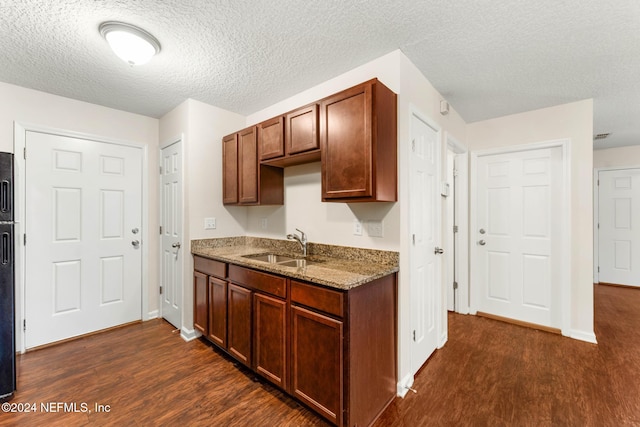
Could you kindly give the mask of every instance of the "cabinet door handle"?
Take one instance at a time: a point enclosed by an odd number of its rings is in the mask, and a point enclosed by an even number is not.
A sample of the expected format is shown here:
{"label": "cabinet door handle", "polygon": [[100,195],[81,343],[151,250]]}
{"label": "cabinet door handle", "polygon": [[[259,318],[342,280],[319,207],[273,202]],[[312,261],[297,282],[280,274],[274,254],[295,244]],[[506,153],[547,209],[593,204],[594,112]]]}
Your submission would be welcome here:
{"label": "cabinet door handle", "polygon": [[11,207],[10,204],[10,186],[8,180],[3,180],[0,185],[0,212],[9,212]]}

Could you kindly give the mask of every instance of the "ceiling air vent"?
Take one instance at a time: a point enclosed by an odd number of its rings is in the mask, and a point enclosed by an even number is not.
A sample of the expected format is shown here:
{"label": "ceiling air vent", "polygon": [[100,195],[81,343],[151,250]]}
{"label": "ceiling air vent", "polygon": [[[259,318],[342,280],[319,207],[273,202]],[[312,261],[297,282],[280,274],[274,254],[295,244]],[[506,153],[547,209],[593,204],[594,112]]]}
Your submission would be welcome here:
{"label": "ceiling air vent", "polygon": [[599,133],[601,134],[596,134],[593,139],[594,139],[594,141],[598,140],[602,140],[605,139],[611,135],[611,133]]}

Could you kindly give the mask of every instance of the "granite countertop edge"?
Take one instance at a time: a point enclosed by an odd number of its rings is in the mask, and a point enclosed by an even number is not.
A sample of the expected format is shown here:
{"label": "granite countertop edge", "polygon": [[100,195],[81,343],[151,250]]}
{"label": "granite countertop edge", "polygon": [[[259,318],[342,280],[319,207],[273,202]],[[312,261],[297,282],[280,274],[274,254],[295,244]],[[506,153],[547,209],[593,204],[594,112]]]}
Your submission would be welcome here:
{"label": "granite countertop edge", "polygon": [[[384,262],[372,263],[321,255],[312,254],[307,256],[307,260],[315,263],[302,268],[288,267],[245,258],[246,255],[251,255],[274,252],[271,248],[244,244],[240,241],[234,242],[230,245],[216,246],[203,245],[201,241],[192,241],[191,248],[191,253],[198,256],[276,274],[287,277],[342,290],[349,290],[377,279],[400,271],[396,262]],[[300,254],[281,250],[277,252],[295,258],[303,258]]]}

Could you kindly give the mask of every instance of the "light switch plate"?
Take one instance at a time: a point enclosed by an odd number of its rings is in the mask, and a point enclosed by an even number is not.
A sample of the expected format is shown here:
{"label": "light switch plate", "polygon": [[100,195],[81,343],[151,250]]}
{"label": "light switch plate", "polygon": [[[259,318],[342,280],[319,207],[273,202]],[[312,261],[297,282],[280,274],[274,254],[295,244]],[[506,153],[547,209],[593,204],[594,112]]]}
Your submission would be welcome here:
{"label": "light switch plate", "polygon": [[266,218],[261,218],[261,229],[266,230],[268,227],[268,219]]}
{"label": "light switch plate", "polygon": [[207,229],[216,229],[216,218],[205,218],[204,221],[204,228]]}
{"label": "light switch plate", "polygon": [[368,235],[371,237],[383,237],[384,233],[383,221],[373,220],[368,220],[367,223],[368,231]]}
{"label": "light switch plate", "polygon": [[354,219],[353,226],[353,234],[357,236],[362,236],[363,232],[362,230],[363,228],[362,222],[358,219]]}

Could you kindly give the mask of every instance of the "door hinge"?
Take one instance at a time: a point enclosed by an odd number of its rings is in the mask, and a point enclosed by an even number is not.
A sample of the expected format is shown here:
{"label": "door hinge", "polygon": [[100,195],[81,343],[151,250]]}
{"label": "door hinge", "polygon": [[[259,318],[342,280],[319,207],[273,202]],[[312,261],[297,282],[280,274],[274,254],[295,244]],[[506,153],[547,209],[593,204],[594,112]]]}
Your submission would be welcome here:
{"label": "door hinge", "polygon": [[159,166],[159,174],[162,175],[162,166]]}
{"label": "door hinge", "polygon": [[163,231],[163,229],[161,225],[159,228],[159,234],[162,235]]}
{"label": "door hinge", "polygon": [[597,224],[597,228],[599,229],[600,228],[600,224],[598,222]]}
{"label": "door hinge", "polygon": [[413,234],[412,237],[412,242],[414,246],[415,244],[415,234]]}
{"label": "door hinge", "polygon": [[27,241],[26,237],[26,233],[24,233],[23,236],[23,245],[27,246],[26,245],[26,241]]}
{"label": "door hinge", "polygon": [[412,139],[412,151],[415,152],[415,148],[416,144],[415,143],[415,139]]}
{"label": "door hinge", "polygon": [[23,332],[26,332],[26,319],[23,319]]}
{"label": "door hinge", "polygon": [[413,330],[413,340],[415,343],[416,339],[416,332],[417,331]]}
{"label": "door hinge", "polygon": [[26,147],[24,147],[23,150],[23,157],[26,161]]}
{"label": "door hinge", "polygon": [[163,287],[161,286],[160,285],[159,290],[160,295],[162,295],[163,291]]}
{"label": "door hinge", "polygon": [[458,233],[459,231],[459,227],[456,225],[453,226],[453,231],[454,233]]}
{"label": "door hinge", "polygon": [[599,274],[600,270],[600,268],[598,265],[598,270],[597,270]]}
{"label": "door hinge", "polygon": [[458,289],[458,283],[459,282],[455,281],[453,283],[453,289],[456,290]]}

